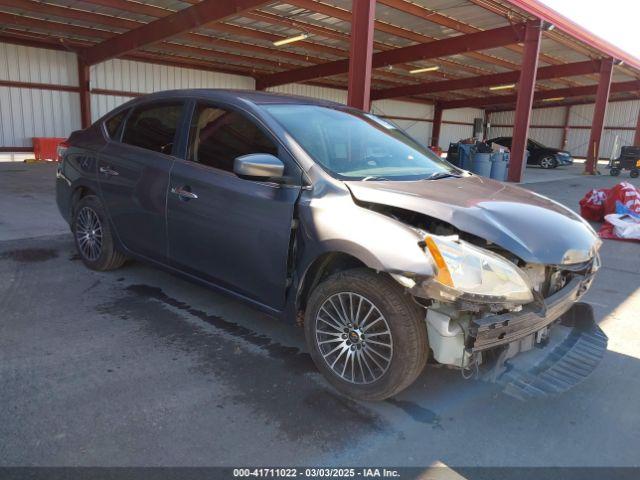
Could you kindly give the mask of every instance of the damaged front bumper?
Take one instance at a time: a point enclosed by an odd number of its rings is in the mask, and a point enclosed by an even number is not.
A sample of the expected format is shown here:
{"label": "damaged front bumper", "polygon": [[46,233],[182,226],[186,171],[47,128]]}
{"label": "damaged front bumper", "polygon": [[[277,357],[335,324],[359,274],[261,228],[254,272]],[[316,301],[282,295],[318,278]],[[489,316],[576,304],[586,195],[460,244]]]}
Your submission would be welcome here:
{"label": "damaged front bumper", "polygon": [[555,325],[549,331],[543,344],[535,344],[535,333],[510,343],[494,362],[483,365],[483,379],[501,385],[505,393],[522,400],[547,397],[561,393],[573,387],[588,377],[600,363],[607,348],[608,338],[595,322],[592,307],[585,303],[575,303],[562,314]]}
{"label": "damaged front bumper", "polygon": [[524,307],[522,311],[492,315],[474,319],[471,322],[467,348],[475,353],[510,343],[539,331],[550,325],[571,308],[575,303],[588,289],[592,280],[592,276],[574,278],[562,289],[539,303]]}

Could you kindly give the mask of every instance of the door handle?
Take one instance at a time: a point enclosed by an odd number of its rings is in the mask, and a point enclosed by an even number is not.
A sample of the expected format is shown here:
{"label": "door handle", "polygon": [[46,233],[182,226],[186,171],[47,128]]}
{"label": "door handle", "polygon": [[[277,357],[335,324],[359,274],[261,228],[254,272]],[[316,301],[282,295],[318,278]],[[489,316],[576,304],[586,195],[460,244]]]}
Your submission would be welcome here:
{"label": "door handle", "polygon": [[185,200],[196,199],[198,198],[198,195],[194,193],[189,190],[185,189],[185,187],[172,187],[171,189],[171,193],[178,195],[180,198]]}
{"label": "door handle", "polygon": [[108,167],[100,167],[99,169],[100,173],[106,176],[116,176],[120,174],[116,171]]}

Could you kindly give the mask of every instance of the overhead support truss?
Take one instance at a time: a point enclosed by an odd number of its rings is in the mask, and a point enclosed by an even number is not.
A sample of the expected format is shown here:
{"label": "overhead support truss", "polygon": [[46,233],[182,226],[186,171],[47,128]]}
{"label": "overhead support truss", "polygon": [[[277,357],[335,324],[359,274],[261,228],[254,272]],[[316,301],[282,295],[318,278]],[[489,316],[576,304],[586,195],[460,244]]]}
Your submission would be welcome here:
{"label": "overhead support truss", "polygon": [[[444,39],[376,53],[372,55],[372,68],[380,68],[392,65],[422,60],[434,59],[468,52],[489,49],[513,44],[524,41],[525,24],[517,24],[510,26],[448,38]],[[281,72],[258,78],[258,88],[261,89],[291,83],[302,82],[335,75],[347,73],[349,69],[350,59],[344,59],[313,66]]]}
{"label": "overhead support truss", "polygon": [[218,21],[249,11],[269,2],[264,0],[203,0],[202,2],[106,40],[92,47],[87,48],[79,53],[85,63],[91,65],[124,55],[132,51],[157,43],[188,31],[205,25],[210,22]]}
{"label": "overhead support truss", "polygon": [[[458,79],[424,83],[373,91],[371,100],[402,97],[451,91],[485,87],[518,82],[520,78],[520,71],[506,72]],[[597,73],[600,69],[600,62],[595,60],[543,67],[537,70],[537,80],[543,80]]]}

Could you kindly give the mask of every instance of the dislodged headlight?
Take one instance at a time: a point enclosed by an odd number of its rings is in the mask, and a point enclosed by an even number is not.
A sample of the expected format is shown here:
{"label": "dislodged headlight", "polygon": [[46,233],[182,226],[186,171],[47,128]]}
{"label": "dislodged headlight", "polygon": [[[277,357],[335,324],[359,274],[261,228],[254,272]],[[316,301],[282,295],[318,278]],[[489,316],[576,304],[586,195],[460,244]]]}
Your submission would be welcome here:
{"label": "dislodged headlight", "polygon": [[439,288],[439,296],[446,300],[454,300],[459,298],[473,302],[494,303],[516,303],[523,304],[531,302],[533,298],[532,288],[525,274],[515,265],[500,256],[488,251],[459,240],[455,237],[427,236],[424,241],[427,250],[433,258],[437,272],[434,280]]}

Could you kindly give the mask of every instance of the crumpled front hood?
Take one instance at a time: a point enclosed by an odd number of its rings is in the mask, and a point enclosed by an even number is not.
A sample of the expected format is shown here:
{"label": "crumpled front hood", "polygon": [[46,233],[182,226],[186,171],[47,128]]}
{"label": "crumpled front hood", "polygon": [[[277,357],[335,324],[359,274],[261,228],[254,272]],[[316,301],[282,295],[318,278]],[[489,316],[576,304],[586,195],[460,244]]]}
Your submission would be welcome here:
{"label": "crumpled front hood", "polygon": [[477,236],[494,243],[516,255],[526,262],[548,264],[563,264],[583,262],[594,256],[601,242],[586,222],[574,212],[547,198],[524,189],[477,176],[419,181],[389,181],[345,182],[355,198],[360,201],[392,206],[424,214],[448,223],[460,230]]}

